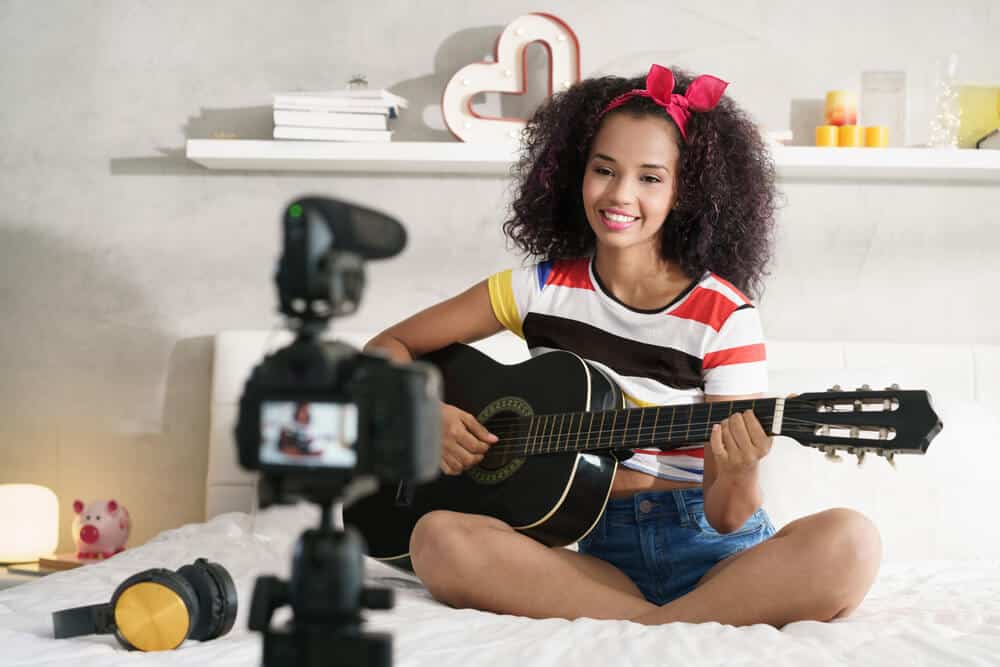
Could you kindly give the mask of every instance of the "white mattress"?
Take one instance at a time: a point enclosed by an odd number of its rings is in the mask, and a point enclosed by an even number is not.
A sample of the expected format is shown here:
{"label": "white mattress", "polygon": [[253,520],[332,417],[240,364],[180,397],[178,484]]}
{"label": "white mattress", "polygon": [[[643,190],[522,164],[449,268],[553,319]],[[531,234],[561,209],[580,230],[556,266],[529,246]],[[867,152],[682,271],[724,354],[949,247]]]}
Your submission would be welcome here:
{"label": "white mattress", "polygon": [[[366,612],[367,628],[393,633],[395,666],[576,665],[666,665],[757,664],[819,667],[823,665],[1000,665],[1000,560],[896,561],[884,566],[868,598],[852,617],[829,623],[798,622],[779,630],[763,625],[737,628],[711,623],[648,627],[621,621],[530,619],[449,608],[434,601],[417,580],[370,559],[366,561],[368,583],[392,586],[396,593],[396,606],[392,611]],[[270,508],[255,516],[230,512],[203,524],[194,524],[163,533],[153,540],[103,562],[56,574],[0,592],[0,664],[7,665],[260,665],[260,636],[245,629],[254,579],[261,574],[289,575],[291,546],[300,533],[319,519],[316,508],[306,505]],[[177,568],[200,556],[225,564],[237,583],[240,605],[236,626],[226,637],[202,643],[189,640],[176,651],[144,654],[126,651],[109,635],[56,640],[51,635],[50,612],[63,608],[108,601],[118,583],[137,571],[152,567]],[[275,615],[278,622],[288,613]]]}

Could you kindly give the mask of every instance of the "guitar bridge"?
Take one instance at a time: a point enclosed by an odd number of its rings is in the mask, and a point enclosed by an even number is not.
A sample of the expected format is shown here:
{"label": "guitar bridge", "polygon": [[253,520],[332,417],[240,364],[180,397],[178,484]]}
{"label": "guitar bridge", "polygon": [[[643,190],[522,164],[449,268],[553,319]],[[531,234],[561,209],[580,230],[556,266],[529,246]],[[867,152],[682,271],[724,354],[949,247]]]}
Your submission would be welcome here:
{"label": "guitar bridge", "polygon": [[416,488],[413,482],[402,481],[398,485],[395,498],[395,507],[411,507],[414,501]]}

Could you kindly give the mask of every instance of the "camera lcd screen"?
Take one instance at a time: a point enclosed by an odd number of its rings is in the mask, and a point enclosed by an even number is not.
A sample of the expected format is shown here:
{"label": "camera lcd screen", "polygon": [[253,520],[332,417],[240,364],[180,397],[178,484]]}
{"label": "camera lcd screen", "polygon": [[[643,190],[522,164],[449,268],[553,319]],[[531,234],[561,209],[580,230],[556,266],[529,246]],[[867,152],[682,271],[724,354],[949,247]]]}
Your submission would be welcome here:
{"label": "camera lcd screen", "polygon": [[357,407],[353,404],[307,401],[263,401],[261,405],[261,437],[260,462],[264,464],[303,467],[354,468],[357,458],[354,447],[357,435]]}

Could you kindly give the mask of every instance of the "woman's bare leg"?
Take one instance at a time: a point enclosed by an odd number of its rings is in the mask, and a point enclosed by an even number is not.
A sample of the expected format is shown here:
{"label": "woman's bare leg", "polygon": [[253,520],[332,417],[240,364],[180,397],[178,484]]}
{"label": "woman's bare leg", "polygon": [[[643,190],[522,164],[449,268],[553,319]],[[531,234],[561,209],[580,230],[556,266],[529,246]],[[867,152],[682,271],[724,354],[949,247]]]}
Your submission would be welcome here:
{"label": "woman's bare leg", "polygon": [[860,513],[846,509],[832,509],[793,521],[768,540],[719,563],[703,577],[696,588],[688,594],[652,611],[631,617],[634,621],[645,624],[658,624],[676,621],[691,622],[713,621],[734,625],[765,623],[778,627],[799,620],[830,620],[848,615],[861,603],[875,579],[881,562],[882,546],[878,531],[870,521]]}
{"label": "woman's bare leg", "polygon": [[427,514],[419,520],[411,537],[410,553],[415,572],[436,599],[452,606],[539,618],[559,617],[568,618],[626,619],[656,611],[658,606],[648,602],[630,579],[618,569],[602,560],[566,549],[547,547],[515,531],[507,524],[491,517],[436,510]]}

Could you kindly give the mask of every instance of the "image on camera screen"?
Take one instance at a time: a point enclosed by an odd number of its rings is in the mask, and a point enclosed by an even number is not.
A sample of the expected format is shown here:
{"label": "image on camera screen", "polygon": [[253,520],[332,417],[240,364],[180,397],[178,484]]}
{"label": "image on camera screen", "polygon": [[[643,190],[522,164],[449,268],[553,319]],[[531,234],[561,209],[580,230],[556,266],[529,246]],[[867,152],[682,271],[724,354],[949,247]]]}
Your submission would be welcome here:
{"label": "image on camera screen", "polygon": [[264,464],[297,466],[351,468],[355,466],[357,458],[354,448],[357,426],[357,411],[355,405],[304,401],[264,401],[261,405],[261,437],[260,462]]}

